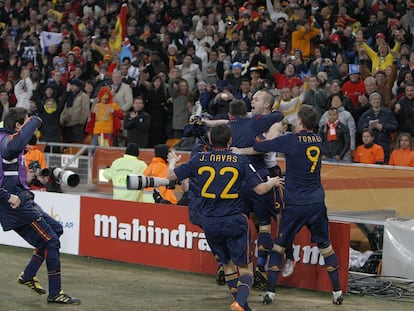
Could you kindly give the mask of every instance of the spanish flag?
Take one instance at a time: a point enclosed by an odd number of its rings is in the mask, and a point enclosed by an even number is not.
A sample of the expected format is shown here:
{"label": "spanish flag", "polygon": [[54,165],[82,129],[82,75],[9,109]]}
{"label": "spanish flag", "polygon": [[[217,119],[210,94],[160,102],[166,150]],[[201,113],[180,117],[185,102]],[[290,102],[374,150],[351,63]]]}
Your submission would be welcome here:
{"label": "spanish flag", "polygon": [[118,15],[116,24],[109,41],[109,45],[111,50],[121,50],[121,46],[124,39],[126,35],[126,23],[127,9],[127,5],[125,2],[121,7],[120,11]]}

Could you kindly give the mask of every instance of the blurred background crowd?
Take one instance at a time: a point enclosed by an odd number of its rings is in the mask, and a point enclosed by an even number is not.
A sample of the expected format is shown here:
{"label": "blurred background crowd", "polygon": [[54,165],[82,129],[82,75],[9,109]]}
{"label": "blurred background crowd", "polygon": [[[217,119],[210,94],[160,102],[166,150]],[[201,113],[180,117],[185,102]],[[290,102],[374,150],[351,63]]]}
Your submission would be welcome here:
{"label": "blurred background crowd", "polygon": [[[355,162],[414,166],[414,157],[411,147],[414,130],[414,57],[413,46],[414,18],[414,1],[408,0],[291,0],[287,1],[257,0],[157,0],[118,1],[100,0],[16,0],[0,0],[0,117],[4,117],[10,107],[19,106],[41,116],[43,123],[37,138],[45,142],[83,143],[112,146],[124,146],[133,142],[146,149],[181,137],[195,106],[200,107],[203,115],[213,119],[228,118],[229,102],[234,99],[243,99],[249,112],[254,114],[253,94],[259,90],[267,90],[274,95],[274,108],[285,114],[285,131],[294,131],[297,111],[302,104],[314,105],[319,110],[321,117],[318,131],[324,140],[323,160],[338,162]],[[404,149],[403,162],[391,158],[392,151]]]}

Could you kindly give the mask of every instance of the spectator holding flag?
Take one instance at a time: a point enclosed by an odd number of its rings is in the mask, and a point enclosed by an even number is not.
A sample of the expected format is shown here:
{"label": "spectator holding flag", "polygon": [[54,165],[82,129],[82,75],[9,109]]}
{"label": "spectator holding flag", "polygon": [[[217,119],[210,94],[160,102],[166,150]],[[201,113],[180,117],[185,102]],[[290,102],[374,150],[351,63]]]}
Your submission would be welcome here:
{"label": "spectator holding flag", "polygon": [[42,49],[42,54],[46,54],[47,53],[50,46],[55,45],[53,46],[58,46],[62,41],[62,33],[43,31],[40,34],[40,45]]}
{"label": "spectator holding flag", "polygon": [[127,10],[128,8],[126,3],[123,3],[119,12],[115,26],[115,28],[111,34],[111,36],[109,40],[109,45],[111,50],[121,50],[122,46],[122,43],[126,36],[126,26]]}

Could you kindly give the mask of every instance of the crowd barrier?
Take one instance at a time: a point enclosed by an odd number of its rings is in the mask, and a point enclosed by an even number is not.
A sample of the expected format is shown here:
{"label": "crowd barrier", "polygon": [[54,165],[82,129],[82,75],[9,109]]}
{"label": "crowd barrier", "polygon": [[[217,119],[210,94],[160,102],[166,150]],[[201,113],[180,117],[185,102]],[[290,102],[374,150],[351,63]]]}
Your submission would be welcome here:
{"label": "crowd barrier", "polygon": [[[190,224],[187,207],[172,205],[140,203],[66,194],[61,194],[42,192],[36,192],[36,201],[49,213],[63,225],[65,231],[61,239],[61,252],[71,254],[134,263],[205,274],[215,274],[217,265],[211,253],[203,231],[197,226]],[[292,276],[281,279],[280,283],[284,285],[330,291],[329,280],[325,271],[323,258],[319,253],[318,248],[310,242],[309,234],[305,229],[296,236],[294,243],[294,256],[298,263]],[[343,291],[347,290],[347,279],[349,255],[349,224],[330,222],[330,232],[332,241],[340,262],[340,273]],[[31,247],[16,234],[10,232],[0,232],[0,243],[14,246]],[[254,231],[254,241],[257,235]]]}
{"label": "crowd barrier", "polygon": [[[326,193],[326,200],[329,211],[351,211],[387,209],[395,210],[397,217],[414,218],[414,209],[411,208],[411,204],[414,200],[414,196],[412,190],[414,187],[414,169],[408,168],[386,166],[354,164],[346,165],[324,163],[322,166],[321,177]],[[93,182],[98,184],[98,188],[111,188],[111,183],[100,183],[98,179],[99,170],[109,166],[113,160],[123,155],[123,150],[114,150],[110,148],[97,148],[93,158],[93,170],[92,175]],[[141,149],[139,158],[149,163],[154,155],[152,149]],[[190,155],[189,152],[181,152],[183,162],[187,161]],[[285,162],[283,158],[279,158],[278,163],[284,171],[285,167]]]}

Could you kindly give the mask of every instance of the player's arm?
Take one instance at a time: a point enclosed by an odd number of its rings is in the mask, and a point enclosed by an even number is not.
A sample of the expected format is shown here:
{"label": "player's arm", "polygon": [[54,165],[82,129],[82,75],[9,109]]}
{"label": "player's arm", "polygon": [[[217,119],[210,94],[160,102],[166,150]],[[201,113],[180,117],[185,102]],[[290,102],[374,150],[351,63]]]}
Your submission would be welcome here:
{"label": "player's arm", "polygon": [[26,116],[25,120],[21,127],[17,131],[17,132],[12,135],[7,136],[3,139],[1,149],[2,147],[2,155],[6,160],[10,160],[16,157],[21,151],[25,149],[26,146],[32,137],[37,128],[41,126],[41,119],[35,115],[30,117]]}
{"label": "player's arm", "polygon": [[19,206],[21,202],[19,197],[15,195],[11,194],[6,190],[2,188],[0,188],[0,201],[7,201],[10,205],[12,208],[16,208]]}
{"label": "player's arm", "polygon": [[207,126],[208,127],[212,127],[225,124],[228,124],[229,120],[225,119],[212,120],[206,119],[203,118],[202,120]]}
{"label": "player's arm", "polygon": [[265,136],[265,140],[271,140],[283,134],[283,127],[282,122],[276,122],[278,123],[274,123],[269,129],[264,136]]}
{"label": "player's arm", "polygon": [[[283,134],[283,126],[281,122],[277,122],[270,126],[270,127],[264,135],[263,135],[265,139],[263,140],[271,140]],[[264,152],[260,152],[256,150],[252,147],[240,148],[235,147],[231,147],[231,151],[237,154],[250,155],[254,155],[261,154]]]}
{"label": "player's arm", "polygon": [[233,153],[245,155],[253,155],[262,154],[259,152],[254,150],[253,147],[240,148],[236,147],[231,147],[230,149]]}

